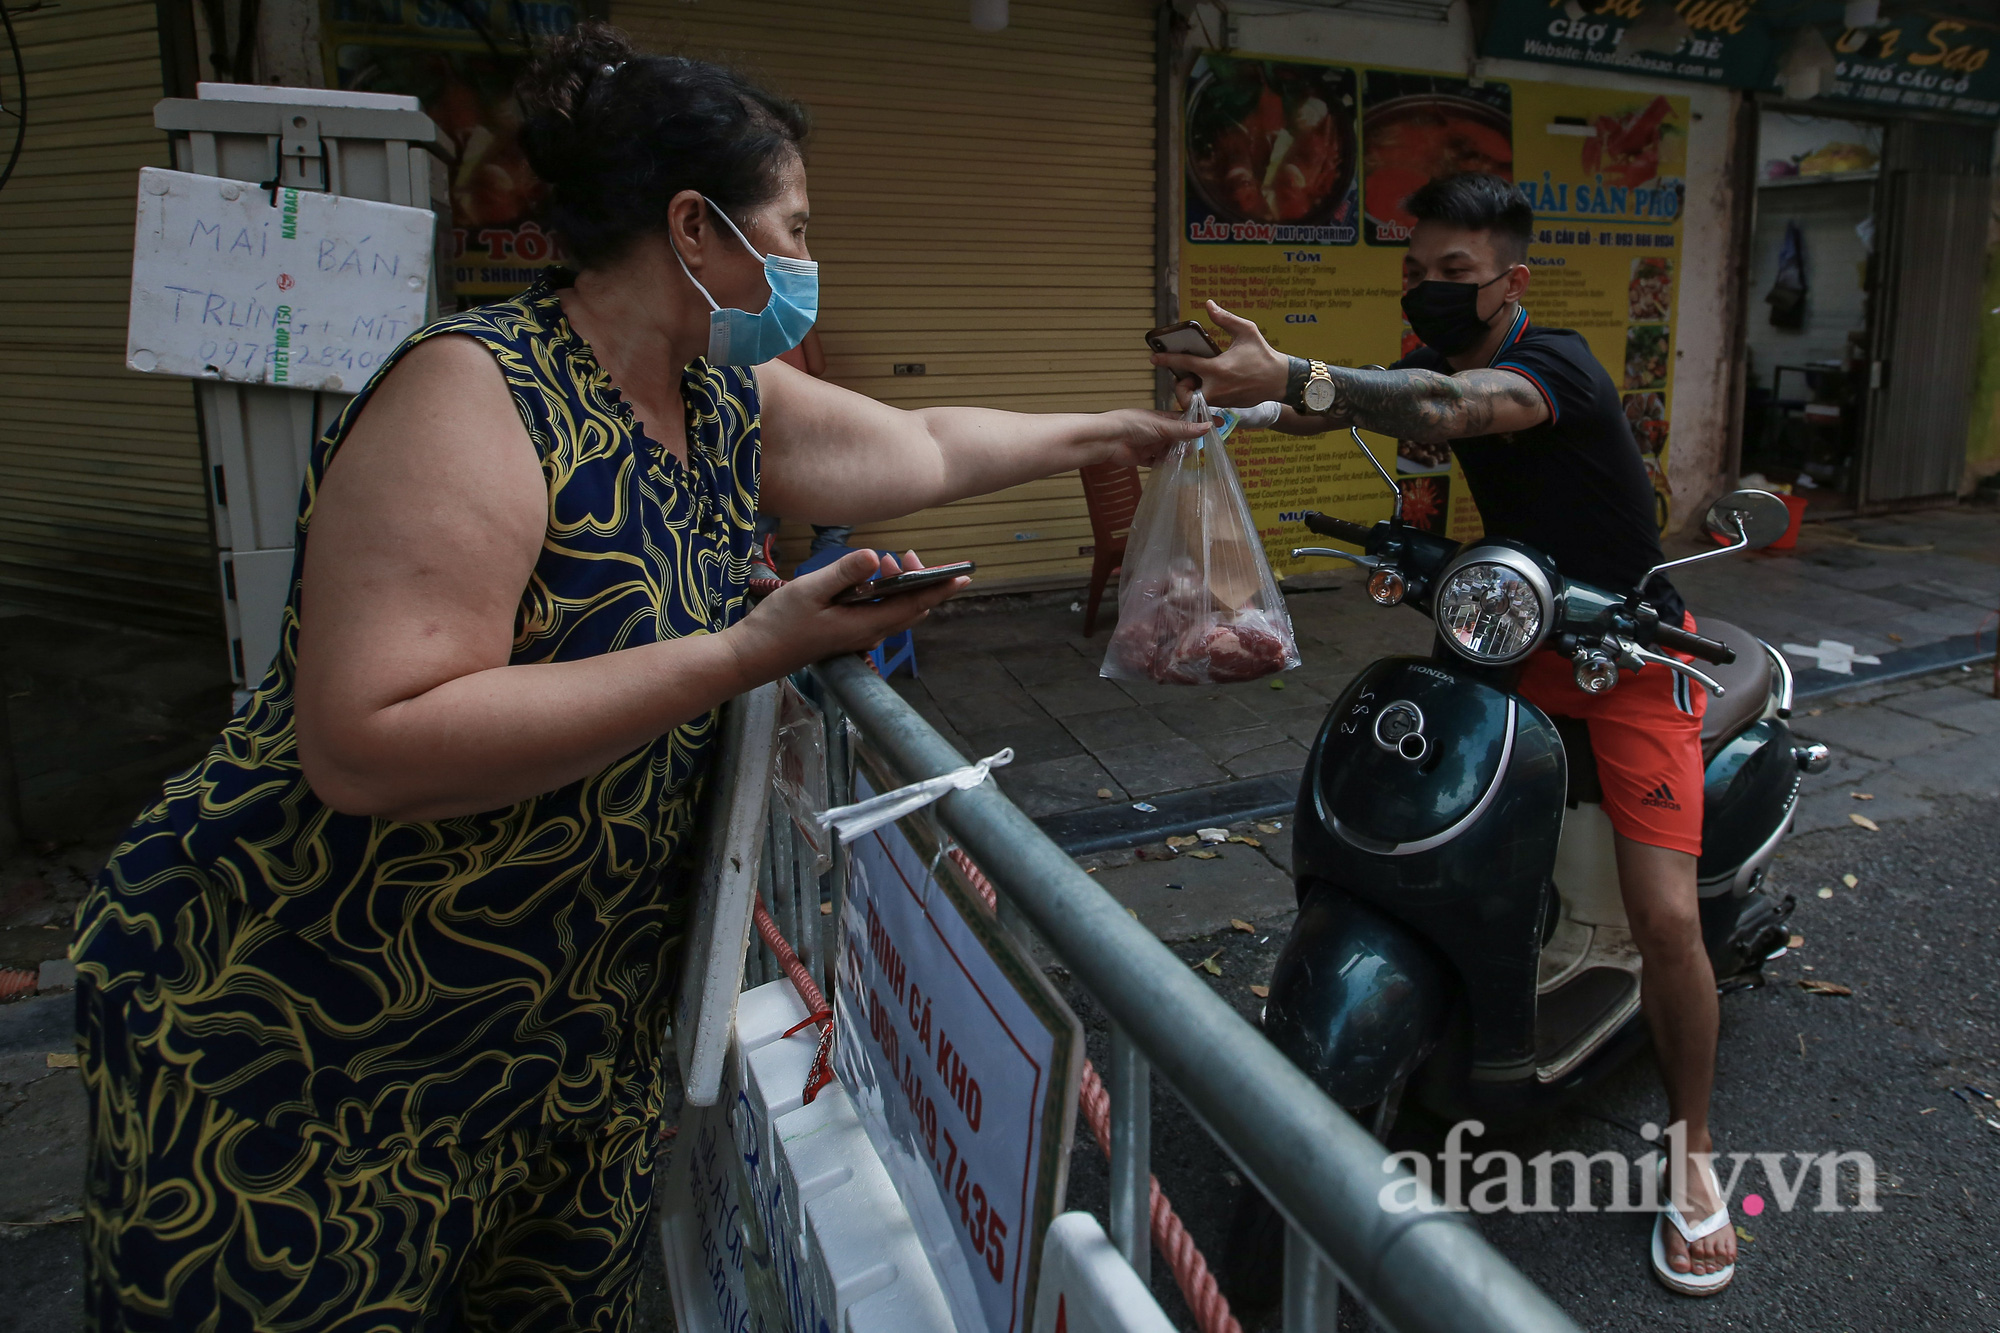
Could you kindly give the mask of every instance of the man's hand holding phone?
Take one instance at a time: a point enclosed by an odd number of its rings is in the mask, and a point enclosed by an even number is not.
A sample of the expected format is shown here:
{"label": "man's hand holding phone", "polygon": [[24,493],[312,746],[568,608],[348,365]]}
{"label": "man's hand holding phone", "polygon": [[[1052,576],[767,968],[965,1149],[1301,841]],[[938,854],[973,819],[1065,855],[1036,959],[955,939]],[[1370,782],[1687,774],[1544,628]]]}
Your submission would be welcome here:
{"label": "man's hand holding phone", "polygon": [[[1205,307],[1219,328],[1231,335],[1228,348],[1212,353],[1154,349],[1152,363],[1175,374],[1177,384],[1190,391],[1199,387],[1210,406],[1244,408],[1284,397],[1289,360],[1270,346],[1254,322],[1236,316],[1210,300]],[[1202,340],[1213,346],[1204,332]]]}
{"label": "man's hand holding phone", "polygon": [[876,589],[861,601],[841,601],[872,580],[892,578],[926,568],[913,550],[900,558],[859,551],[791,581],[763,600],[740,623],[727,629],[748,679],[757,682],[770,680],[831,656],[871,649],[884,639],[920,623],[932,609],[971,583],[963,573],[907,590]]}

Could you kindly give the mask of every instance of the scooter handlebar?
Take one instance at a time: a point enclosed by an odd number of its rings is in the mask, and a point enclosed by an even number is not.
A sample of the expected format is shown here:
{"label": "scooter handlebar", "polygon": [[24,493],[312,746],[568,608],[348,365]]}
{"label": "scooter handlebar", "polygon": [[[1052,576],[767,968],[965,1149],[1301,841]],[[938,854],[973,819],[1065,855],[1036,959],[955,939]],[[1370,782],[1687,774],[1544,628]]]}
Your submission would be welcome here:
{"label": "scooter handlebar", "polygon": [[1690,655],[1716,665],[1730,665],[1736,660],[1735,651],[1726,645],[1662,623],[1655,631],[1654,642],[1658,647]]}
{"label": "scooter handlebar", "polygon": [[1365,547],[1373,531],[1366,526],[1308,510],[1303,516],[1303,521],[1309,530],[1319,535]]}

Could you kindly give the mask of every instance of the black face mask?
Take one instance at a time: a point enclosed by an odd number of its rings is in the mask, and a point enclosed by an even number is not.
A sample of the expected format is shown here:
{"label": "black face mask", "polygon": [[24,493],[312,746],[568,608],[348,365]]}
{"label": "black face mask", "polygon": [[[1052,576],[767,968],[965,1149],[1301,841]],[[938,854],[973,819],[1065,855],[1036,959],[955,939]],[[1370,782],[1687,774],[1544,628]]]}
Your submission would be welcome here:
{"label": "black face mask", "polygon": [[1478,293],[1485,287],[1506,277],[1510,269],[1486,283],[1453,282],[1428,280],[1411,287],[1402,297],[1402,309],[1412,329],[1424,344],[1447,356],[1460,354],[1477,345],[1490,329],[1490,322],[1477,314]]}

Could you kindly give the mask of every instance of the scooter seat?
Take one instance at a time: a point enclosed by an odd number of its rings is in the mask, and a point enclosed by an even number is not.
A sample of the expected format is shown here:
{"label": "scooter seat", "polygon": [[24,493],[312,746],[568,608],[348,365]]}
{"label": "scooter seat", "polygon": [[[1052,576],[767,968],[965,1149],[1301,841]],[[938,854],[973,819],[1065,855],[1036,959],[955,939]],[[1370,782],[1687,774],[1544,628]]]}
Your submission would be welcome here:
{"label": "scooter seat", "polygon": [[1757,637],[1744,629],[1719,619],[1703,617],[1697,619],[1697,634],[1725,644],[1735,651],[1735,661],[1728,665],[1715,665],[1697,661],[1695,665],[1709,674],[1726,690],[1721,699],[1709,695],[1701,732],[1704,761],[1712,757],[1722,745],[1760,718],[1769,700],[1772,670],[1768,655]]}

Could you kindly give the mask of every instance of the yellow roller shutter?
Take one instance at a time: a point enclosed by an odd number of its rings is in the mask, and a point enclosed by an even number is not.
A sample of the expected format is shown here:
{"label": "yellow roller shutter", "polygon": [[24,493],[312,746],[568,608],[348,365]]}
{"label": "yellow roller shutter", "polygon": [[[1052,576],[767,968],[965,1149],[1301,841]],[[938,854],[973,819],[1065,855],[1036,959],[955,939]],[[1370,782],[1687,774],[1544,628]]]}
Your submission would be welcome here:
{"label": "yellow roller shutter", "polygon": [[[26,68],[28,132],[19,165],[0,197],[0,421],[0,598],[181,629],[219,621],[216,569],[192,391],[185,380],[138,375],[123,368],[138,168],[169,165],[166,137],[152,127],[152,108],[162,94],[160,51],[153,0],[68,0],[15,17]],[[0,123],[0,148],[12,142],[12,124]]]}
{"label": "yellow roller shutter", "polygon": [[[822,333],[830,379],[898,406],[969,404],[1024,410],[1090,410],[1150,404],[1153,384],[1141,338],[1154,321],[1154,9],[1146,0],[1011,6],[1010,26],[995,34],[972,29],[966,0],[883,0],[839,5],[761,0],[691,5],[675,0],[613,0],[610,17],[646,48],[724,60],[809,107],[815,124],[809,150],[813,255],[822,262]],[[928,559],[977,559],[982,590],[1077,582],[1088,571],[1090,532],[1077,479],[1073,473],[859,530],[855,543],[918,550]],[[796,560],[805,541],[788,529],[784,555]],[[897,364],[924,366],[922,376],[896,375]]]}

